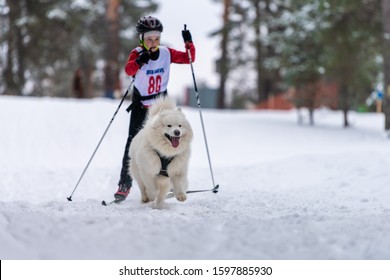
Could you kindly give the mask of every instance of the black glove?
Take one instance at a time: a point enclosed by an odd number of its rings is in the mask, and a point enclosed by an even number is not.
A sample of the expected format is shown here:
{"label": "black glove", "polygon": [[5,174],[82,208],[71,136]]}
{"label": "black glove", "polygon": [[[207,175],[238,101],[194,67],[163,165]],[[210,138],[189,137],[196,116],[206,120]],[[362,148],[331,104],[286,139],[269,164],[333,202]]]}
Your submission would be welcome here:
{"label": "black glove", "polygon": [[191,42],[192,44],[192,38],[191,34],[189,30],[182,30],[182,36],[185,43],[187,42]]}
{"label": "black glove", "polygon": [[150,53],[146,51],[142,53],[136,60],[136,61],[141,67],[143,64],[147,64],[150,59]]}

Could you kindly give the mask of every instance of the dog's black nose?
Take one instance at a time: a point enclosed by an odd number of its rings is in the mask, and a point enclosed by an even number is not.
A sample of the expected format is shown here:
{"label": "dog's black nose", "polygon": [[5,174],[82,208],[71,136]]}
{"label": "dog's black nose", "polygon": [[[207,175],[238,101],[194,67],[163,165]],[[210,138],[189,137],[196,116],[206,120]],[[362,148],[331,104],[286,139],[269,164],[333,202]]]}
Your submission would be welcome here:
{"label": "dog's black nose", "polygon": [[180,130],[175,130],[174,132],[175,136],[180,136]]}

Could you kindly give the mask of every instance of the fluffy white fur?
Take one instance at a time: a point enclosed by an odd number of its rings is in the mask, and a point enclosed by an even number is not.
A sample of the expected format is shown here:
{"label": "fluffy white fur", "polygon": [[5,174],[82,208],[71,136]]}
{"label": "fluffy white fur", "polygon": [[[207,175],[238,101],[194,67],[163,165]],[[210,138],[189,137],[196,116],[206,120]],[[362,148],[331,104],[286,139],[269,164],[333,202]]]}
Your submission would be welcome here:
{"label": "fluffy white fur", "polygon": [[[187,177],[190,154],[190,146],[193,136],[193,131],[183,112],[178,108],[173,100],[167,97],[158,99],[154,105],[149,109],[147,118],[143,129],[136,135],[132,141],[129,152],[130,158],[130,175],[136,180],[141,191],[141,197],[143,204],[151,201],[155,201],[154,207],[158,208],[163,208],[166,195],[173,188],[174,193],[177,200],[182,202],[186,200],[186,192],[188,188],[188,181]],[[161,156],[168,157],[174,157],[168,166],[167,171],[169,177],[159,175],[161,168],[161,161],[156,152],[157,150]]]}

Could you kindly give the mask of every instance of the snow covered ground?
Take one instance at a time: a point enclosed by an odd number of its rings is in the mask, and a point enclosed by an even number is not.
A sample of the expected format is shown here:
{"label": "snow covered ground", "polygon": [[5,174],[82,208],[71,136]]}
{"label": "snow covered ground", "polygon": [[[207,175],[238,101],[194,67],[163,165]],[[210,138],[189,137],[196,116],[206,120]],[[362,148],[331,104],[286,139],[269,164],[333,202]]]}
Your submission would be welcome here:
{"label": "snow covered ground", "polygon": [[[323,110],[316,111],[316,123],[314,127],[296,125],[296,111],[283,112],[259,111],[255,112],[203,110],[216,183],[221,186],[218,194],[207,193],[191,194],[184,204],[172,199],[168,200],[169,209],[157,210],[141,203],[138,187],[133,188],[127,201],[121,205],[105,207],[100,204],[102,200],[110,200],[116,190],[122,154],[128,129],[129,115],[124,111],[126,103],[118,114],[101,146],[73,197],[73,202],[66,201],[119,103],[119,100],[74,100],[68,99],[7,97],[1,96],[0,102],[0,259],[390,259],[390,140],[386,139],[383,129],[383,115],[350,113],[353,126],[347,129],[342,128],[342,113]],[[197,109],[184,108],[185,112],[193,126],[195,135],[189,173],[190,189],[213,188]]]}

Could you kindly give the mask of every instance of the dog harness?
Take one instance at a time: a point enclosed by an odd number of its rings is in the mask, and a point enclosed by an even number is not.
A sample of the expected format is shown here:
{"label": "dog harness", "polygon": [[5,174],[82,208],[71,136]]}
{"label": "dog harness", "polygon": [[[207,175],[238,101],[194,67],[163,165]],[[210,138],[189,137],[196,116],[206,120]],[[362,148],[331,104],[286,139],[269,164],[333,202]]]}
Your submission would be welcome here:
{"label": "dog harness", "polygon": [[132,110],[137,106],[141,108],[147,108],[149,107],[145,107],[142,103],[142,101],[155,99],[161,96],[165,96],[167,95],[167,91],[157,93],[157,94],[152,95],[148,96],[141,96],[137,88],[134,88],[132,99],[132,103],[130,104],[126,110],[128,113]]}
{"label": "dog harness", "polygon": [[174,158],[175,157],[169,157],[169,158],[162,156],[156,149],[155,151],[159,157],[161,162],[161,167],[160,171],[158,175],[163,175],[161,176],[169,177],[168,173],[167,172],[167,168],[168,166]]}

